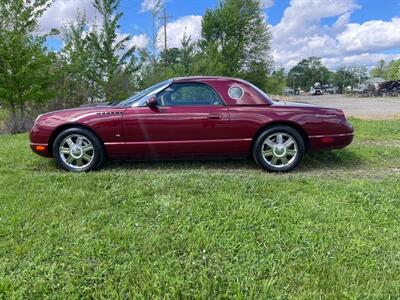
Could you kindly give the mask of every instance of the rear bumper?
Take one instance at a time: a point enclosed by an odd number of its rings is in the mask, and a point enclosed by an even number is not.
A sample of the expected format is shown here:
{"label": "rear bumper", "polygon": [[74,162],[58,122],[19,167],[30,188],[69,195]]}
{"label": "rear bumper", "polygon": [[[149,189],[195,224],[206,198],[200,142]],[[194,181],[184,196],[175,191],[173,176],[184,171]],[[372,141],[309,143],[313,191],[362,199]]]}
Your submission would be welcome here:
{"label": "rear bumper", "polygon": [[352,132],[350,133],[339,134],[329,135],[323,135],[309,136],[309,142],[310,150],[313,151],[325,150],[336,149],[340,149],[345,147],[349,145],[353,141],[354,133]]}

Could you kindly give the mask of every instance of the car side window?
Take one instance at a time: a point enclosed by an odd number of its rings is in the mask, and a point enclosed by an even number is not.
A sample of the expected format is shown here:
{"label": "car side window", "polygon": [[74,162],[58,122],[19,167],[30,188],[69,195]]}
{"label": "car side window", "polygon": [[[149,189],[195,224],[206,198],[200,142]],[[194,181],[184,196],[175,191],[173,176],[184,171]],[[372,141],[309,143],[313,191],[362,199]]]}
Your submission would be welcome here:
{"label": "car side window", "polygon": [[197,83],[177,83],[172,85],[157,95],[158,104],[161,106],[196,106],[223,105],[222,101],[216,92],[210,87],[205,84]]}

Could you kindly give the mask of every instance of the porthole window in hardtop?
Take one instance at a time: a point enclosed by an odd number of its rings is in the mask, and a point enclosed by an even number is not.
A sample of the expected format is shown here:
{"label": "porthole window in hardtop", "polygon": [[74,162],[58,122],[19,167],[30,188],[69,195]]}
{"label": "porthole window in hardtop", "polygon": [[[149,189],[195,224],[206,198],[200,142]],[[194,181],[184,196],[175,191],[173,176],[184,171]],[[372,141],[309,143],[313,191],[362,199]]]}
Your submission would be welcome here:
{"label": "porthole window in hardtop", "polygon": [[199,106],[218,105],[222,105],[222,102],[220,98],[213,89],[205,84],[197,83],[177,83],[172,85],[158,95],[157,97],[159,105],[164,106]]}
{"label": "porthole window in hardtop", "polygon": [[244,94],[244,92],[242,88],[238,86],[233,86],[229,89],[228,93],[229,95],[232,99],[238,100],[242,98]]}

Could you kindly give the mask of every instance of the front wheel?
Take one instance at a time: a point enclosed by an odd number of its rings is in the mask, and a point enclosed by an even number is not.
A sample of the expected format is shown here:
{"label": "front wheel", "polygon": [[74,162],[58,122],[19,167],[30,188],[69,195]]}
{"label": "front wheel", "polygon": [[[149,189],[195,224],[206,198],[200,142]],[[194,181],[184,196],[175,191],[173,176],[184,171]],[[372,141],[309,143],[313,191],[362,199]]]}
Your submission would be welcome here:
{"label": "front wheel", "polygon": [[53,146],[53,155],[58,166],[67,171],[76,172],[86,172],[94,170],[100,167],[104,160],[104,153],[102,145],[98,138],[93,133],[86,129],[80,128],[71,128],[65,130],[58,135],[55,140]]}
{"label": "front wheel", "polygon": [[253,156],[256,162],[264,169],[270,172],[288,172],[294,170],[300,163],[304,155],[305,147],[303,139],[298,131],[288,126],[274,126],[267,129],[258,136],[254,144],[253,151]]}

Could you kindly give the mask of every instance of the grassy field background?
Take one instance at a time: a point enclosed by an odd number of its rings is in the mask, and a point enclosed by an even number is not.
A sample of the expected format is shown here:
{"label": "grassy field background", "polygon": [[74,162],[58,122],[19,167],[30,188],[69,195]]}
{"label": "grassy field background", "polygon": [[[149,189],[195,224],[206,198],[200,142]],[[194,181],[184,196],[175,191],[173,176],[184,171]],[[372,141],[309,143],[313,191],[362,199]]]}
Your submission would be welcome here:
{"label": "grassy field background", "polygon": [[291,174],[270,174],[262,172],[252,161],[198,161],[138,163],[108,163],[103,171],[87,174],[72,174],[59,171],[52,160],[40,158],[29,151],[27,135],[0,136],[0,298],[121,298],[142,297],[185,298],[189,297],[248,298],[330,298],[399,298],[400,292],[400,121],[364,121],[352,119],[357,134],[354,144],[343,150],[308,155],[299,169]]}

